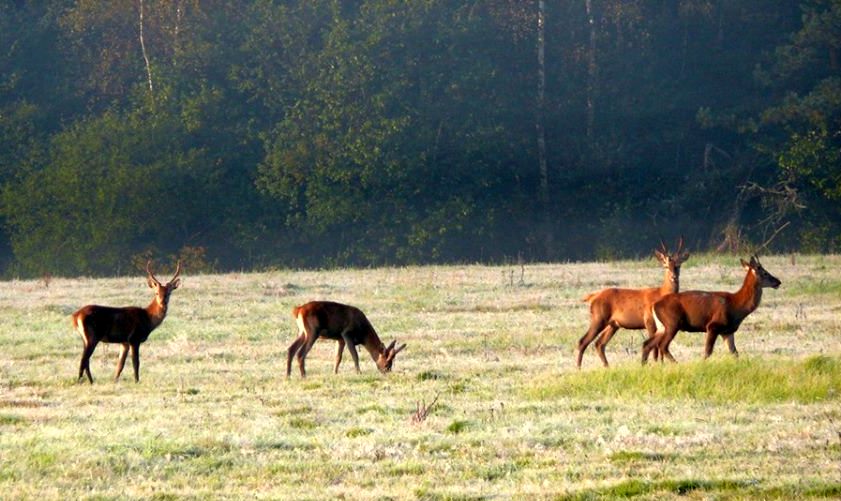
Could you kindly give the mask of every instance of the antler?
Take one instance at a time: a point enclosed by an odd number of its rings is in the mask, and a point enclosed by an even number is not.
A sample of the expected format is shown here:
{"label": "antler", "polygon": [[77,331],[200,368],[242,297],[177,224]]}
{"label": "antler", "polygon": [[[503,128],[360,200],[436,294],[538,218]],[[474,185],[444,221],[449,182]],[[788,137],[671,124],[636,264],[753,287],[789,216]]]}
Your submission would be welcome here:
{"label": "antler", "polygon": [[180,274],[182,269],[181,266],[181,262],[179,259],[177,262],[177,267],[175,273],[171,279],[170,278],[170,282],[173,282]]}
{"label": "antler", "polygon": [[406,347],[405,343],[395,349],[396,339],[388,345],[384,351],[388,359],[393,359],[396,355],[398,353]]}
{"label": "antler", "polygon": [[684,237],[681,235],[678,240],[677,248],[673,256],[674,260],[680,263],[682,263],[687,260],[689,256],[689,252],[684,250]]}
{"label": "antler", "polygon": [[148,260],[147,263],[146,270],[149,278],[155,282],[159,284],[160,283],[158,279],[156,278],[151,270],[151,260]]}
{"label": "antler", "polygon": [[[155,283],[160,284],[160,282],[154,275],[151,269],[151,260],[148,259],[146,269],[147,273],[150,279],[154,281]],[[168,283],[171,283],[176,280],[180,274],[182,270],[181,262],[182,261],[178,260],[176,269],[175,273]]]}

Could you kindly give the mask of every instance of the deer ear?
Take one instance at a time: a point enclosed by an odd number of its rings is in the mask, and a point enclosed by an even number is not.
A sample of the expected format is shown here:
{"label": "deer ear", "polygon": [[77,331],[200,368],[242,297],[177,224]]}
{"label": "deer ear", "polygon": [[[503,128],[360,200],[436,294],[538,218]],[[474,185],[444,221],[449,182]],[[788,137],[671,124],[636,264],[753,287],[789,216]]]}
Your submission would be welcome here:
{"label": "deer ear", "polygon": [[746,270],[751,269],[751,264],[747,262],[742,259],[740,259],[741,264]]}
{"label": "deer ear", "polygon": [[404,344],[403,344],[397,348],[394,352],[395,355],[401,351],[407,346],[405,342]]}
{"label": "deer ear", "polygon": [[147,279],[147,283],[150,288],[155,288],[159,285],[155,279],[150,276],[148,276]]}
{"label": "deer ear", "polygon": [[666,261],[666,257],[663,253],[658,250],[654,249],[654,254],[658,261],[661,261],[659,262],[664,263]]}
{"label": "deer ear", "polygon": [[172,290],[173,290],[177,289],[180,285],[180,278],[178,278],[168,284],[168,287]]}

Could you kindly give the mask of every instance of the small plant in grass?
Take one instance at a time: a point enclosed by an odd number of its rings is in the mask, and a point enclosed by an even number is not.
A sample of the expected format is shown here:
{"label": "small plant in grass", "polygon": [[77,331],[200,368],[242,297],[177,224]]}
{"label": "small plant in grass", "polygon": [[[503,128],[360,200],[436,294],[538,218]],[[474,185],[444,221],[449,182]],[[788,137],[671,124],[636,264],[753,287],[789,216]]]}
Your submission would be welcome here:
{"label": "small plant in grass", "polygon": [[301,417],[294,417],[289,420],[289,426],[293,428],[300,429],[314,429],[317,425],[313,420]]}
{"label": "small plant in grass", "polygon": [[664,454],[643,452],[639,451],[617,451],[610,455],[609,459],[613,462],[622,463],[626,463],[642,461],[662,461],[666,458]]}
{"label": "small plant in grass", "polygon": [[462,432],[467,430],[469,426],[469,421],[463,420],[455,420],[446,429],[449,433],[456,434],[462,433]]}
{"label": "small plant in grass", "polygon": [[442,373],[435,371],[429,370],[425,371],[419,373],[416,377],[418,381],[437,380],[444,379],[447,377]]}
{"label": "small plant in grass", "polygon": [[22,424],[26,422],[24,418],[20,416],[7,414],[2,414],[4,415],[0,415],[0,426],[7,425],[13,425]]}
{"label": "small plant in grass", "polygon": [[353,427],[348,430],[345,434],[347,438],[353,438],[361,436],[365,436],[371,434],[373,430],[367,428]]}
{"label": "small plant in grass", "polygon": [[412,415],[412,422],[418,424],[424,422],[428,416],[434,406],[435,406],[440,395],[439,392],[434,398],[428,406],[424,401],[417,403],[417,408],[416,412]]}

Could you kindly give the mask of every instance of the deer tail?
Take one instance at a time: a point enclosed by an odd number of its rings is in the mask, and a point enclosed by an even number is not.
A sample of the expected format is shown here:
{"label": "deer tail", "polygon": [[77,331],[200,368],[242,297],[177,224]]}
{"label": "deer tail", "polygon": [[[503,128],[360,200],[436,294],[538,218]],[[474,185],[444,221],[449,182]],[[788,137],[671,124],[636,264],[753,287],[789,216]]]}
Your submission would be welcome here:
{"label": "deer tail", "polygon": [[652,313],[656,328],[655,335],[656,336],[663,334],[665,331],[665,326],[657,314],[656,308],[652,304]]}

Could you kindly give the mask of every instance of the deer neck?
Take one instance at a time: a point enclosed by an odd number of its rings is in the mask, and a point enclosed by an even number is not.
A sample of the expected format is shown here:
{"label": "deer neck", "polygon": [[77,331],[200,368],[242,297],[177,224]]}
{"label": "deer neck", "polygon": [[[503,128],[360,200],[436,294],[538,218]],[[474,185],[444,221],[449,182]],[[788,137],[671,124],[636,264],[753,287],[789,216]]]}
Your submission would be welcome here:
{"label": "deer neck", "polygon": [[374,330],[370,329],[367,335],[365,336],[363,344],[371,356],[376,363],[379,357],[385,352],[385,345],[381,341]]}
{"label": "deer neck", "polygon": [[748,271],[742,286],[733,296],[733,304],[736,310],[745,316],[754,311],[759,306],[762,295],[762,289],[754,271]]}
{"label": "deer neck", "polygon": [[159,303],[157,298],[153,298],[152,302],[145,309],[148,315],[153,329],[160,325],[163,321],[166,315],[168,307],[166,303]]}
{"label": "deer neck", "polygon": [[671,274],[667,268],[664,277],[663,282],[659,290],[662,295],[679,292],[679,280],[671,281]]}

